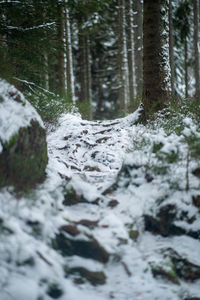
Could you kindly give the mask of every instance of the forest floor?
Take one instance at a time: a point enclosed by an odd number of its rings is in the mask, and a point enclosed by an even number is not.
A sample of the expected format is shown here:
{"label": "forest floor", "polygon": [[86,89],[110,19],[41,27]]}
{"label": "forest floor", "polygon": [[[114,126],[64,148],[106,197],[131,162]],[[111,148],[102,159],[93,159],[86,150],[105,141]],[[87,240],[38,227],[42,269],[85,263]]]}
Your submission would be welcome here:
{"label": "forest floor", "polygon": [[13,193],[11,189],[3,189],[0,194],[1,241],[0,246],[0,299],[41,300],[57,299],[66,300],[106,300],[110,299],[123,300],[137,299],[142,300],[179,300],[199,299],[200,277],[200,231],[199,160],[191,158],[194,151],[184,139],[193,134],[200,137],[195,124],[188,116],[183,119],[184,127],[180,135],[173,133],[169,134],[161,127],[134,125],[138,116],[137,112],[124,118],[110,121],[90,121],[82,120],[79,114],[67,114],[62,116],[56,129],[48,131],[48,141],[49,161],[46,181],[37,188],[19,199]]}

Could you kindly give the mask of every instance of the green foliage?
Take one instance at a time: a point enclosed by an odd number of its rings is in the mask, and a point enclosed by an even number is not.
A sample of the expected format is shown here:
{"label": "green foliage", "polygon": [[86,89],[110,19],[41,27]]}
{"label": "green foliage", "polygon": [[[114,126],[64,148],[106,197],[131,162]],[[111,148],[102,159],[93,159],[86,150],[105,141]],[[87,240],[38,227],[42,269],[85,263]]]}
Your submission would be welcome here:
{"label": "green foliage", "polygon": [[44,90],[45,89],[41,90],[39,87],[34,87],[34,91],[32,88],[32,92],[28,91],[25,92],[25,96],[36,109],[41,116],[44,121],[48,123],[56,123],[56,122],[61,114],[65,113],[73,109],[73,107],[74,107],[72,102],[71,95],[67,95],[63,98],[59,96]]}
{"label": "green foliage", "polygon": [[92,112],[91,103],[88,101],[82,101],[84,102],[80,102],[77,104],[78,108],[79,111],[83,119],[90,120],[91,120],[91,116]]}
{"label": "green foliage", "polygon": [[155,120],[149,124],[153,128],[162,127],[168,135],[174,133],[175,133],[179,136],[181,135],[186,125],[183,120],[187,117],[191,118],[195,124],[197,124],[198,127],[200,123],[200,102],[194,99],[187,99],[187,100],[180,102],[182,103],[175,102],[171,102],[166,109],[164,109],[156,115]]}
{"label": "green foliage", "polygon": [[179,32],[180,34],[181,42],[182,42],[189,36],[191,28],[190,24],[189,19],[191,13],[191,9],[190,2],[191,1],[185,0],[181,2],[177,9],[175,13],[174,26]]}

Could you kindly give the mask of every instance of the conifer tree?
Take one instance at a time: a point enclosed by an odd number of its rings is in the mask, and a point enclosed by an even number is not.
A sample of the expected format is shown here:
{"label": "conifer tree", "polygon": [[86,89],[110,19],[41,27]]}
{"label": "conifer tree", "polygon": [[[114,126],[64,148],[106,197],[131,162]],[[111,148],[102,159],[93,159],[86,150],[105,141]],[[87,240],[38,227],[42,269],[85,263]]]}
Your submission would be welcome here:
{"label": "conifer tree", "polygon": [[168,0],[144,0],[144,6],[143,45],[144,49],[143,68],[143,75],[144,79],[143,90],[143,96],[144,116],[145,120],[149,118],[153,112],[155,112],[163,108],[166,104],[169,98],[170,94],[170,80],[168,40],[168,24],[167,20],[168,8]]}

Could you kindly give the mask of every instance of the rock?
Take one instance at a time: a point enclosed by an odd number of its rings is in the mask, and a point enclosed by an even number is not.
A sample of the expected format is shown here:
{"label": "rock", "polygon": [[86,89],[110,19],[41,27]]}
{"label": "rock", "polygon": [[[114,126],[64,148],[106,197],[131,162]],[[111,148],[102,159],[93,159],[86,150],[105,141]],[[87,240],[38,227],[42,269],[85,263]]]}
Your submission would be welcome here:
{"label": "rock", "polygon": [[59,285],[57,283],[53,283],[51,284],[50,284],[47,290],[47,294],[50,298],[55,299],[59,299],[63,294],[63,292]]}
{"label": "rock", "polygon": [[97,204],[98,204],[99,200],[99,198],[93,201],[89,201],[86,199],[85,199],[83,195],[78,194],[72,186],[70,187],[64,191],[64,198],[63,205],[68,206],[75,205],[79,203]]}
{"label": "rock", "polygon": [[165,206],[161,207],[156,217],[154,217],[150,215],[144,215],[145,229],[145,230],[160,234],[163,236],[178,235],[184,234],[185,232],[186,231],[173,224],[174,219],[175,221],[176,213],[176,207],[170,204]]}
{"label": "rock", "polygon": [[196,169],[192,171],[192,174],[197,177],[200,178],[200,168],[196,168]]}
{"label": "rock", "polygon": [[193,205],[197,207],[198,208],[200,208],[200,195],[196,195],[198,196],[194,196],[192,197]]}
{"label": "rock", "polygon": [[40,117],[28,101],[26,101],[22,94],[13,87],[4,81],[0,80],[0,92],[2,101],[0,103],[0,188],[6,186],[10,185],[14,186],[16,190],[27,190],[36,185],[34,184],[41,183],[45,178],[45,170],[48,160],[47,151],[46,136],[44,127]]}
{"label": "rock", "polygon": [[161,277],[165,279],[170,281],[175,284],[179,284],[179,281],[176,273],[172,264],[171,265],[170,267],[166,268],[162,266],[157,266],[153,264],[151,264],[151,267],[152,273],[155,278],[157,277]]}
{"label": "rock", "polygon": [[192,237],[198,239],[200,236],[200,228],[198,231],[197,229],[193,230],[187,230],[181,226],[177,225],[177,221],[183,221],[188,224],[192,224],[195,220],[196,216],[190,217],[188,217],[188,212],[184,211],[178,211],[175,205],[171,204],[168,204],[158,207],[156,215],[157,216],[145,214],[143,217],[144,217],[145,230],[158,234],[159,234],[165,237],[170,236],[177,236],[182,235],[184,234]]}
{"label": "rock", "polygon": [[199,280],[200,278],[200,266],[191,262],[187,259],[180,256],[177,252],[172,249],[169,249],[169,255],[174,265],[175,269],[176,272],[179,277],[184,279],[188,281],[192,281]]}
{"label": "rock", "polygon": [[139,236],[139,231],[137,230],[130,230],[129,232],[129,236],[132,240],[137,241],[137,240]]}
{"label": "rock", "polygon": [[119,203],[117,200],[113,199],[109,201],[108,206],[109,207],[113,208],[117,206]]}
{"label": "rock", "polygon": [[184,298],[184,300],[200,300],[200,297],[186,297],[188,298]]}
{"label": "rock", "polygon": [[56,236],[52,243],[53,248],[57,250],[64,256],[71,256],[76,255],[81,257],[93,259],[98,261],[104,263],[108,262],[109,258],[109,254],[97,240],[92,236],[88,234],[84,234],[79,231],[75,226],[68,225],[60,227],[60,231]]}
{"label": "rock", "polygon": [[176,284],[179,284],[179,280],[181,279],[192,282],[200,279],[200,265],[195,264],[189,261],[188,258],[183,257],[177,252],[173,249],[172,248],[168,248],[166,249],[162,249],[161,251],[163,258],[162,262],[161,263],[157,265],[152,263],[150,264],[154,278],[158,276],[166,279]]}
{"label": "rock", "polygon": [[100,285],[102,285],[106,283],[106,277],[104,273],[100,271],[96,271],[98,272],[91,271],[83,267],[74,267],[67,271],[66,272],[66,276],[71,275],[76,275],[79,277],[77,278],[76,278],[75,282],[80,284],[85,282],[84,281],[83,279],[85,279],[91,283],[91,284],[95,286]]}
{"label": "rock", "polygon": [[74,222],[76,223],[74,224],[81,225],[88,227],[89,229],[93,229],[98,226],[99,221],[98,220],[94,221],[83,219],[77,222]]}

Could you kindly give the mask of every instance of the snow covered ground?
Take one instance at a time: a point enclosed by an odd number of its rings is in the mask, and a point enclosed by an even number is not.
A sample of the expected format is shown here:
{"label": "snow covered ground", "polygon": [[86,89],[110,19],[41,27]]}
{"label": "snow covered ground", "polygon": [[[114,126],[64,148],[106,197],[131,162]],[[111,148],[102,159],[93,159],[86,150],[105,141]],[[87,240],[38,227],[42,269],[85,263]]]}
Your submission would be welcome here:
{"label": "snow covered ground", "polygon": [[[11,188],[0,190],[0,300],[47,300],[51,299],[72,300],[128,300],[132,299],[147,300],[176,300],[197,299],[200,295],[200,276],[197,269],[193,280],[172,274],[171,259],[167,252],[173,251],[174,255],[186,259],[198,269],[200,265],[200,239],[187,234],[163,236],[145,230],[144,215],[150,214],[154,216],[158,213],[158,202],[176,205],[177,209],[188,212],[190,218],[200,215],[198,208],[191,205],[192,196],[197,195],[200,184],[199,179],[191,173],[199,165],[191,160],[186,166],[187,150],[181,141],[182,136],[166,135],[163,129],[150,129],[140,125],[134,125],[138,112],[125,118],[111,121],[83,121],[78,114],[66,114],[61,117],[57,129],[48,132],[49,161],[46,181],[35,190],[29,192],[26,196],[16,197]],[[94,259],[79,255],[62,255],[60,251],[52,246],[52,242],[63,226],[71,229],[74,241],[93,239],[104,248],[109,258],[102,262],[100,258]],[[169,155],[176,153],[182,158],[175,164],[169,164],[168,172],[161,174],[164,162],[156,157],[155,152],[149,152],[153,145],[162,145],[162,155]],[[195,232],[200,229],[200,218],[195,219],[188,224],[183,217],[176,222],[187,231]],[[92,283],[79,274],[67,272],[66,270],[78,270],[88,270],[93,274],[101,274],[101,280]],[[62,204],[70,198],[68,193],[70,189],[76,192],[76,203]],[[194,125],[190,119],[185,119],[187,131],[194,130]],[[161,170],[152,174],[151,169]],[[185,189],[189,183],[189,190]]]}

